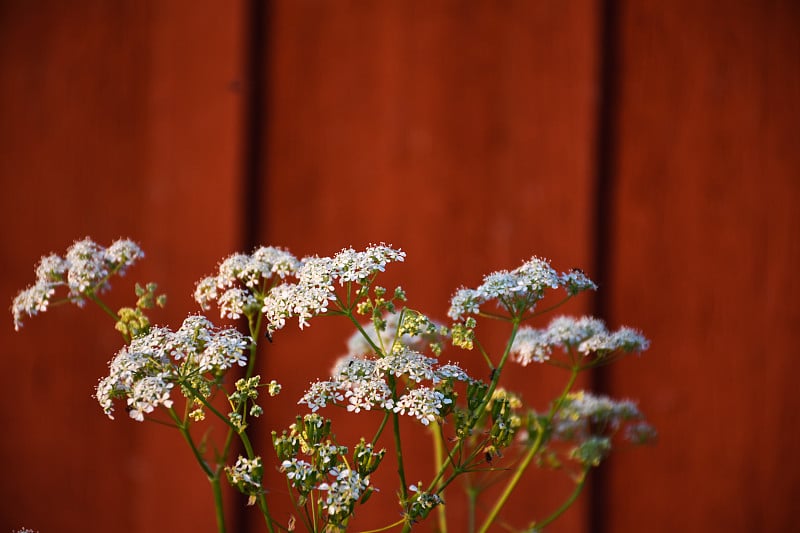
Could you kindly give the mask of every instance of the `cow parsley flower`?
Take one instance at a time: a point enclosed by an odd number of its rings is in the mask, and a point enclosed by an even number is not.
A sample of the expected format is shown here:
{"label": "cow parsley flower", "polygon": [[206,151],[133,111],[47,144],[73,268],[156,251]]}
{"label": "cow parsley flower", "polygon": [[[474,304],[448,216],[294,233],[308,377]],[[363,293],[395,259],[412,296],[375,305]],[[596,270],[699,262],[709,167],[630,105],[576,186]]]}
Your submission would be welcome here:
{"label": "cow parsley flower", "polygon": [[337,517],[343,519],[350,515],[355,504],[370,486],[369,476],[363,477],[356,471],[345,467],[331,469],[330,473],[335,479],[329,483],[321,483],[316,489],[327,492],[325,499],[321,504],[335,524]]}
{"label": "cow parsley flower", "polygon": [[288,251],[275,247],[258,247],[251,255],[236,253],[225,258],[220,264],[216,275],[203,278],[196,285],[194,296],[202,309],[208,310],[214,301],[219,305],[221,317],[235,319],[244,314],[249,315],[257,311],[263,306],[264,297],[272,285],[295,273],[300,265],[300,261]]}
{"label": "cow parsley flower", "polygon": [[176,384],[190,383],[195,388],[207,390],[210,385],[202,379],[204,374],[218,375],[235,365],[244,366],[247,361],[246,350],[252,340],[233,329],[218,329],[205,317],[194,315],[186,318],[180,329],[174,332],[167,328],[154,327],[145,335],[132,339],[130,345],[123,347],[109,364],[109,374],[100,380],[96,388],[95,396],[108,417],[113,419],[113,399],[125,397],[130,417],[143,422],[144,415],[151,412],[158,406],[172,407],[170,394]]}
{"label": "cow parsley flower", "polygon": [[127,269],[144,255],[138,245],[127,239],[117,240],[107,249],[87,238],[74,243],[67,251],[65,257],[53,254],[42,257],[35,269],[36,281],[33,285],[18,293],[12,304],[12,312],[16,331],[20,329],[24,315],[33,316],[48,309],[50,302],[60,288],[64,287],[66,291],[64,298],[79,306],[83,305],[88,294],[104,292],[109,286],[109,278],[115,274],[124,275]]}
{"label": "cow parsley flower", "polygon": [[482,284],[475,289],[465,288],[459,289],[452,298],[448,316],[454,320],[463,320],[466,316],[478,314],[482,305],[490,301],[494,301],[509,312],[517,314],[534,309],[537,302],[543,298],[546,290],[564,287],[570,296],[587,289],[596,289],[596,285],[580,271],[572,269],[569,273],[558,274],[550,265],[548,261],[537,257],[533,257],[513,271],[502,270],[486,275]]}
{"label": "cow parsley flower", "polygon": [[626,353],[645,351],[649,346],[649,342],[640,332],[628,327],[623,327],[615,332],[609,332],[605,324],[599,319],[587,316],[578,318],[565,316],[561,316],[553,319],[545,329],[538,329],[525,326],[520,328],[512,344],[511,353],[514,359],[525,367],[532,362],[544,362],[549,360],[554,349],[559,348],[566,351],[572,350],[584,356],[597,356],[602,357],[612,352],[619,351]]}
{"label": "cow parsley flower", "polygon": [[453,403],[453,399],[447,397],[439,391],[423,387],[410,390],[407,394],[400,397],[394,408],[395,413],[405,414],[408,410],[408,415],[418,419],[422,424],[426,426],[433,422],[440,414],[445,405]]}
{"label": "cow parsley flower", "polygon": [[581,440],[586,438],[590,435],[606,436],[616,431],[625,423],[631,421],[642,421],[644,417],[639,410],[635,402],[628,400],[614,400],[606,396],[596,395],[583,391],[568,394],[560,406],[553,420],[555,434],[561,439],[574,440]]}
{"label": "cow parsley flower", "polygon": [[262,493],[262,483],[263,469],[261,457],[255,456],[252,460],[242,456],[239,456],[234,466],[226,466],[225,471],[229,482],[241,492],[250,496],[248,505],[252,505],[255,503],[257,494]]}
{"label": "cow parsley flower", "polygon": [[[455,364],[437,365],[437,360],[426,356],[409,348],[405,347],[384,357],[364,357],[352,356],[339,361],[330,380],[314,382],[298,403],[305,404],[314,412],[326,405],[347,402],[346,410],[357,413],[374,409],[382,409],[417,418],[422,424],[427,425],[441,415],[443,409],[453,403],[452,391],[448,394],[426,385],[436,386],[447,381],[473,382],[467,373]],[[388,382],[391,378],[406,383],[406,391],[395,400]]]}
{"label": "cow parsley flower", "polygon": [[269,331],[273,332],[285,326],[286,319],[296,316],[300,329],[308,325],[311,318],[327,312],[329,303],[336,300],[336,284],[342,285],[352,282],[364,284],[376,273],[384,271],[386,264],[405,260],[405,252],[382,244],[369,246],[363,253],[347,248],[331,257],[312,257],[304,258],[301,265],[296,272],[297,283],[277,286],[264,297],[262,311],[268,323]]}

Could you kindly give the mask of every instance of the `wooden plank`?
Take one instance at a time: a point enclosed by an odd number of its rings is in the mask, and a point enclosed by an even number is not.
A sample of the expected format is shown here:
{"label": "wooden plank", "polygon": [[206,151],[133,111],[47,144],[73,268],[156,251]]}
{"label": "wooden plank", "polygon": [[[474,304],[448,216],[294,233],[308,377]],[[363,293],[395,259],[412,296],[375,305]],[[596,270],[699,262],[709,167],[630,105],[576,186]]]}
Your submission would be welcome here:
{"label": "wooden plank", "polygon": [[[550,257],[560,269],[590,265],[595,85],[595,5],[590,2],[475,2],[278,2],[271,15],[266,185],[262,213],[265,241],[287,246],[298,254],[331,254],[345,246],[387,241],[408,251],[407,263],[391,267],[383,284],[404,283],[412,305],[443,321],[451,294],[461,285],[475,286],[488,271],[515,267],[535,253]],[[293,420],[296,400],[311,380],[326,376],[352,330],[345,325],[317,321],[301,336],[290,328],[279,333],[267,351],[265,375],[284,381],[284,392],[268,411],[272,427],[284,427]],[[525,483],[503,517],[520,528],[525,518],[547,514],[566,496],[568,485]],[[355,528],[379,527],[398,519],[393,468],[375,482],[382,488],[358,514]],[[505,383],[539,406],[561,388],[566,377],[531,368]],[[412,481],[430,480],[432,467],[427,438],[413,440],[415,467]],[[583,504],[579,505],[551,531],[581,531]],[[372,417],[341,419],[340,434],[356,436],[361,425],[378,424]],[[465,531],[465,513],[456,510],[460,497],[450,498],[452,531]],[[285,492],[285,482],[273,473],[269,481],[274,494]],[[487,372],[474,353],[463,362],[483,375]],[[487,342],[495,352],[501,338],[495,334]],[[570,310],[585,311],[586,299]],[[444,358],[464,357],[453,351]],[[277,516],[290,512],[282,507]]]}
{"label": "wooden plank", "polygon": [[800,169],[800,47],[798,6],[791,2],[736,2],[721,8],[716,2],[625,3],[622,12],[622,62],[618,208],[616,212],[612,312],[615,321],[634,323],[653,339],[653,349],[640,361],[630,361],[612,370],[612,387],[618,395],[637,397],[662,434],[657,448],[618,457],[611,472],[608,531],[787,531],[795,529],[796,503],[800,494],[800,464],[795,451],[800,443],[796,378],[800,370],[795,339],[800,318],[796,301],[798,296]]}
{"label": "wooden plank", "polygon": [[[194,306],[190,296],[195,280],[213,269],[218,258],[238,247],[241,94],[234,89],[241,75],[243,3],[219,5],[178,2],[47,2],[4,2],[0,8],[0,63],[4,74],[0,89],[0,156],[3,162],[2,233],[0,244],[7,271],[0,282],[6,302],[33,280],[32,268],[40,255],[65,249],[74,240],[88,235],[105,244],[122,235],[139,241],[149,257],[114,288],[128,296],[133,280],[158,281],[172,299],[167,311],[155,314],[157,322],[176,326]],[[9,320],[1,331],[7,380],[0,421],[12,437],[3,440],[0,451],[7,459],[1,488],[4,498],[0,527],[3,531],[25,526],[42,531],[204,531],[214,527],[211,492],[176,431],[152,425],[140,425],[121,416],[114,423],[106,419],[91,396],[93,384],[106,372],[106,362],[122,344],[99,310],[58,308],[29,321],[20,333],[13,335]],[[130,301],[116,293],[113,302]]]}

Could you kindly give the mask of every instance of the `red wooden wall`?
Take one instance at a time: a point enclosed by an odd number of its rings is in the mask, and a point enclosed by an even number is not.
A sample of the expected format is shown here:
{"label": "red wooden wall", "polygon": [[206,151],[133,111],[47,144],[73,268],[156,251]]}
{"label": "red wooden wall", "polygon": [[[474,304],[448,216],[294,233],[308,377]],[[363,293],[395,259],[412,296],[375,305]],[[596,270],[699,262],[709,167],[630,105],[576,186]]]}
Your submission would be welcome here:
{"label": "red wooden wall", "polygon": [[[8,302],[31,281],[37,257],[89,234],[103,243],[124,235],[139,241],[149,256],[129,278],[158,281],[172,300],[155,319],[173,326],[195,308],[189,297],[194,283],[225,255],[257,242],[288,246],[298,254],[334,252],[344,246],[385,240],[406,249],[409,260],[390,272],[386,282],[402,282],[413,305],[443,319],[451,291],[491,270],[513,267],[534,253],[549,257],[560,270],[577,266],[602,277],[601,299],[581,298],[570,312],[603,311],[611,324],[631,324],[646,331],[654,346],[640,359],[624,360],[597,380],[613,395],[635,397],[661,433],[656,447],[618,453],[592,488],[552,531],[786,531],[792,528],[800,481],[796,346],[800,215],[800,11],[791,1],[645,3],[620,1],[398,2],[391,1],[75,2],[9,0],[0,4],[0,248],[5,268],[0,294]],[[3,376],[0,530],[29,527],[43,531],[213,531],[213,512],[207,484],[174,431],[104,417],[89,394],[120,342],[99,311],[58,308],[28,321],[20,334],[0,327]],[[264,354],[262,371],[285,385],[259,435],[292,421],[295,401],[308,381],[326,372],[350,331],[340,325],[316,322],[302,336],[287,329]],[[544,486],[528,483],[506,515],[514,523],[517,508],[544,514],[560,501],[566,486],[548,478]],[[557,374],[529,370],[508,384],[542,401],[561,386]],[[394,494],[387,490],[364,508],[363,526],[380,525]],[[252,513],[230,514],[239,531],[261,531]],[[430,460],[420,454],[420,477]]]}

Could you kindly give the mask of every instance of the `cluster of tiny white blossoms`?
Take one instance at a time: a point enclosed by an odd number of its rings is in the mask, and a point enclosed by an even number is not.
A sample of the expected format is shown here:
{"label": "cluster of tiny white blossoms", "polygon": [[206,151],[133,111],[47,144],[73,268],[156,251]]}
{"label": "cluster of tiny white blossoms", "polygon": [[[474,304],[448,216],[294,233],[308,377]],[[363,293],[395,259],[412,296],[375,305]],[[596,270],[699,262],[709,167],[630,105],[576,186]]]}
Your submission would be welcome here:
{"label": "cluster of tiny white blossoms", "polygon": [[643,444],[655,439],[655,430],[646,421],[635,402],[628,400],[614,400],[605,396],[599,396],[583,391],[577,391],[566,396],[560,405],[553,419],[553,434],[556,439],[577,443],[570,453],[571,458],[587,466],[598,466],[612,450],[612,437],[621,427],[626,426],[625,438],[636,444]]}
{"label": "cluster of tiny white blossoms", "polygon": [[543,298],[546,288],[555,289],[563,287],[571,297],[581,291],[598,288],[582,271],[576,269],[560,274],[555,271],[545,259],[534,257],[512,271],[503,270],[494,272],[485,276],[482,284],[475,289],[460,288],[451,299],[451,306],[447,315],[454,320],[460,320],[469,315],[479,314],[481,305],[494,300],[511,312],[521,312],[527,310],[533,310],[537,302]]}
{"label": "cluster of tiny white blossoms", "polygon": [[115,274],[124,275],[127,268],[145,255],[136,243],[127,239],[121,239],[114,242],[107,249],[87,238],[74,243],[67,251],[64,257],[54,254],[42,257],[36,268],[36,282],[18,294],[13,301],[12,310],[16,331],[22,326],[23,315],[33,316],[48,309],[50,301],[60,287],[65,287],[68,291],[64,298],[80,306],[84,305],[86,295],[101,292],[109,288],[109,278]]}
{"label": "cluster of tiny white blossoms", "polygon": [[173,405],[169,395],[176,383],[181,385],[190,384],[199,386],[205,373],[218,374],[236,365],[245,367],[247,360],[245,351],[251,342],[250,338],[233,329],[217,329],[205,316],[193,315],[186,318],[181,327],[174,332],[167,328],[154,327],[145,335],[132,339],[130,345],[123,347],[109,364],[109,375],[101,379],[97,386],[95,396],[106,414],[113,419],[113,398],[126,398],[129,415],[136,420],[144,421],[144,414],[152,412],[159,405],[169,408]]}
{"label": "cluster of tiny white blossoms", "polygon": [[425,491],[420,481],[419,483],[410,485],[409,490],[414,493],[409,502],[409,514],[412,519],[423,518],[427,516],[433,508],[440,504],[444,503],[441,497],[437,494]]}
{"label": "cluster of tiny white blossoms", "polygon": [[[298,403],[305,404],[314,412],[330,403],[347,402],[347,410],[356,413],[377,408],[411,416],[419,420],[422,424],[427,425],[438,417],[446,405],[451,405],[454,399],[435,388],[420,385],[423,381],[431,383],[434,387],[445,381],[472,381],[465,371],[454,364],[438,365],[437,360],[406,347],[401,347],[394,352],[380,358],[366,357],[353,357],[340,361],[331,380],[314,382]],[[409,389],[395,401],[387,381],[388,377],[405,378]]]}
{"label": "cluster of tiny white blossoms", "polygon": [[220,308],[220,313],[223,318],[237,319],[244,314],[256,311],[263,306],[264,295],[268,292],[270,280],[278,279],[282,280],[296,272],[300,265],[300,261],[288,251],[275,247],[259,247],[250,255],[238,253],[228,257],[220,263],[217,275],[204,278],[196,286],[194,297],[203,310],[208,310],[215,300]]}
{"label": "cluster of tiny white blossoms", "polygon": [[628,353],[645,351],[649,346],[649,342],[640,332],[628,327],[622,327],[614,332],[609,332],[602,320],[593,317],[585,316],[578,318],[566,316],[561,316],[553,319],[546,328],[540,329],[524,326],[520,328],[512,344],[511,353],[515,360],[524,366],[534,362],[544,362],[549,360],[554,349],[559,348],[568,351],[575,351],[584,356],[596,355],[601,357],[616,350]]}
{"label": "cluster of tiny white blossoms", "polygon": [[615,400],[605,396],[595,395],[585,391],[578,391],[567,395],[561,404],[553,420],[555,434],[561,439],[578,439],[585,438],[591,434],[604,434],[618,430],[626,422],[640,420],[644,418],[635,402],[628,400]]}
{"label": "cluster of tiny white blossoms", "polygon": [[351,248],[344,249],[332,257],[312,257],[304,258],[301,265],[296,272],[297,282],[275,286],[264,299],[262,308],[270,332],[283,328],[288,318],[297,317],[300,329],[307,325],[310,318],[327,312],[329,303],[336,300],[336,281],[341,286],[348,283],[367,284],[376,273],[384,271],[387,264],[391,262],[402,262],[405,257],[405,252],[383,244],[370,246],[362,252],[358,252]]}
{"label": "cluster of tiny white blossoms", "polygon": [[334,480],[329,483],[324,481],[316,489],[327,491],[327,495],[322,505],[327,511],[328,515],[349,515],[354,505],[362,496],[369,487],[370,481],[368,476],[363,476],[355,470],[345,467],[333,468],[329,471],[329,475],[333,476]]}
{"label": "cluster of tiny white blossoms", "polygon": [[262,480],[263,470],[261,457],[256,456],[252,460],[242,456],[239,456],[234,466],[226,466],[225,469],[227,477],[230,483],[243,493],[250,495],[249,505],[255,503],[255,495],[262,491]]}

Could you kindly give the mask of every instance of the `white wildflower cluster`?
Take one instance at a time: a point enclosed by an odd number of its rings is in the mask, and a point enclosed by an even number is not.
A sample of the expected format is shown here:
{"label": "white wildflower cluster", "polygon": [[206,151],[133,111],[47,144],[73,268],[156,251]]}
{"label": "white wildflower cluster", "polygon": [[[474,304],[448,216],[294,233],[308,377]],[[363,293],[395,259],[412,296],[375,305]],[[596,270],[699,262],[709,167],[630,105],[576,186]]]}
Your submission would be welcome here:
{"label": "white wildflower cluster", "polygon": [[559,348],[566,351],[574,351],[586,357],[591,356],[603,357],[611,352],[620,351],[628,353],[645,351],[649,346],[649,342],[640,332],[628,327],[622,327],[615,332],[609,332],[605,324],[599,319],[587,316],[579,317],[560,316],[553,319],[546,328],[540,329],[525,326],[519,329],[511,348],[511,353],[515,360],[524,366],[534,362],[544,362],[549,360],[554,349]]}
{"label": "white wildflower cluster", "polygon": [[300,265],[300,261],[287,251],[276,247],[259,247],[250,255],[238,253],[230,256],[220,263],[217,275],[204,278],[196,286],[194,297],[203,310],[208,310],[215,300],[219,306],[221,317],[225,318],[238,319],[243,315],[259,310],[263,305],[264,295],[269,291],[269,281],[278,279],[282,280],[296,272]]}
{"label": "white wildflower cluster", "polygon": [[234,466],[226,466],[225,471],[230,484],[238,489],[242,493],[250,495],[249,505],[255,504],[255,496],[262,491],[262,483],[263,469],[261,457],[256,456],[252,460],[242,456],[239,456]]}
{"label": "white wildflower cluster", "polygon": [[614,400],[604,396],[598,396],[582,391],[568,394],[559,407],[553,419],[553,434],[555,438],[576,443],[569,454],[570,458],[588,466],[598,466],[611,452],[613,435],[626,425],[625,437],[637,444],[644,444],[656,436],[654,430],[644,419],[636,404],[629,400]]}
{"label": "white wildflower cluster", "polygon": [[409,501],[408,514],[412,521],[425,518],[430,512],[436,506],[444,503],[441,497],[437,494],[428,492],[424,490],[421,482],[414,485],[410,485],[409,489],[413,494]]}
{"label": "white wildflower cluster", "polygon": [[[454,402],[452,397],[437,389],[437,385],[447,382],[460,381],[469,382],[473,380],[455,364],[437,365],[437,360],[426,356],[407,347],[404,347],[381,358],[365,357],[353,357],[340,363],[331,379],[314,383],[298,403],[305,404],[314,412],[330,403],[347,402],[347,410],[358,413],[362,410],[383,409],[414,417],[425,426],[442,414],[443,410]],[[390,378],[404,378],[408,388],[396,401],[392,398],[392,392],[388,382]],[[420,385],[424,382],[429,383],[432,387]]]}
{"label": "white wildflower cluster", "polygon": [[617,431],[624,423],[632,421],[642,421],[644,417],[637,407],[636,403],[630,400],[614,400],[608,397],[595,395],[584,391],[577,391],[568,395],[559,407],[553,421],[555,434],[558,438],[568,440],[583,440],[593,435],[606,435]]}
{"label": "white wildflower cluster", "polygon": [[482,305],[493,300],[512,313],[520,313],[534,308],[537,302],[543,298],[546,289],[565,288],[570,297],[584,290],[598,288],[582,271],[574,269],[566,273],[558,274],[547,261],[536,256],[514,270],[510,271],[504,270],[495,272],[485,276],[482,284],[475,289],[463,288],[459,289],[452,298],[448,316],[454,320],[462,320],[468,315],[478,314]]}
{"label": "white wildflower cluster", "polygon": [[97,386],[95,396],[106,414],[113,419],[113,399],[125,397],[129,414],[135,420],[144,421],[144,414],[152,412],[157,406],[172,407],[170,393],[176,384],[194,383],[208,373],[216,376],[235,365],[244,366],[247,361],[245,351],[252,340],[233,329],[217,329],[205,316],[193,315],[186,319],[180,328],[174,332],[167,328],[154,327],[145,335],[134,338],[128,346],[123,347],[109,364],[109,375],[101,379]]}
{"label": "white wildflower cluster", "polygon": [[33,316],[48,309],[50,301],[61,286],[67,290],[64,298],[82,307],[87,295],[104,291],[109,287],[109,278],[115,274],[123,275],[128,268],[144,255],[137,244],[127,239],[116,240],[107,249],[87,238],[73,244],[67,251],[64,257],[54,254],[42,257],[36,268],[36,282],[18,294],[13,301],[12,312],[16,331],[22,326],[23,315]]}
{"label": "white wildflower cluster", "polygon": [[305,258],[296,273],[297,283],[276,286],[264,299],[262,310],[267,321],[269,330],[274,331],[284,327],[287,319],[297,317],[300,329],[307,325],[310,318],[327,312],[329,303],[336,300],[336,283],[343,285],[347,283],[367,284],[373,275],[384,270],[387,263],[403,261],[406,253],[382,244],[370,246],[360,253],[348,247],[332,257],[313,257]]}
{"label": "white wildflower cluster", "polygon": [[316,489],[328,492],[321,504],[330,517],[338,516],[344,518],[350,515],[355,505],[369,488],[369,476],[363,476],[356,471],[343,466],[339,468],[333,468],[328,472],[334,479],[330,482],[323,482]]}

